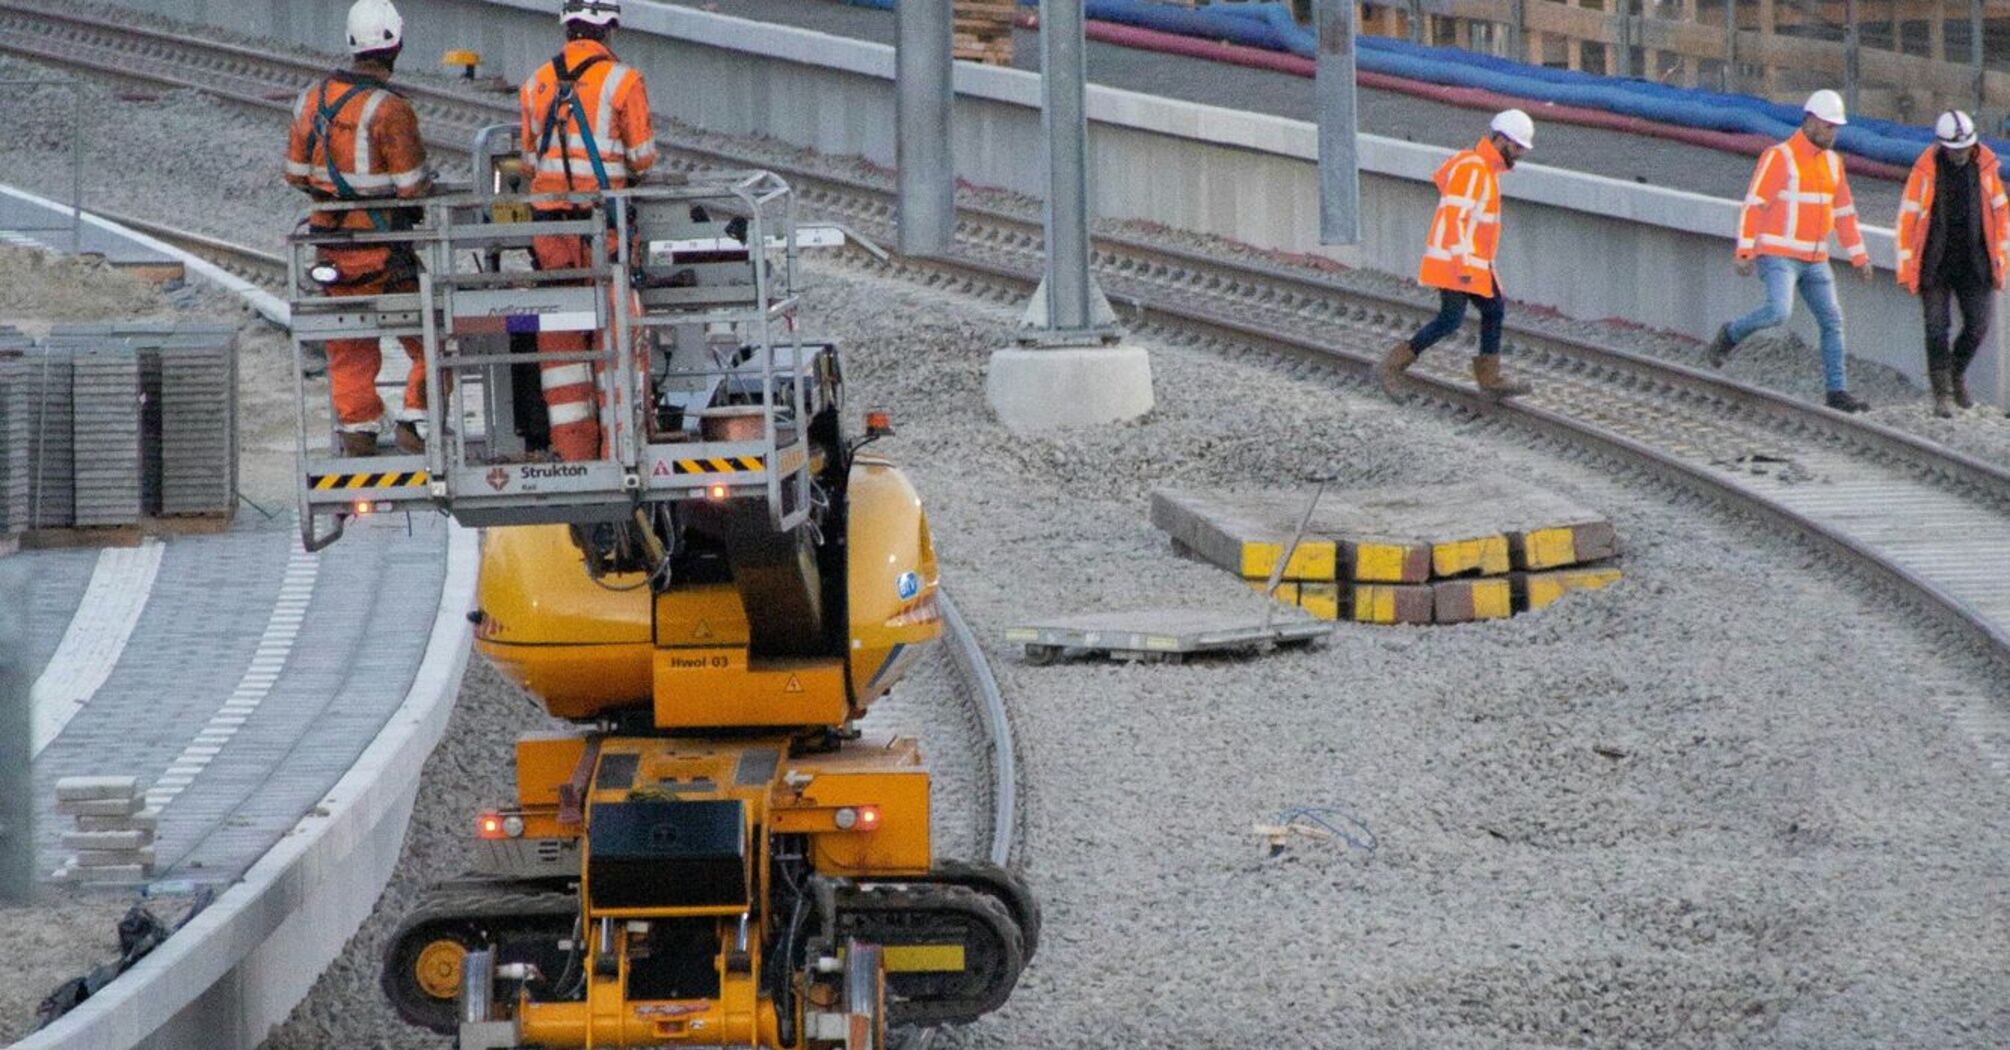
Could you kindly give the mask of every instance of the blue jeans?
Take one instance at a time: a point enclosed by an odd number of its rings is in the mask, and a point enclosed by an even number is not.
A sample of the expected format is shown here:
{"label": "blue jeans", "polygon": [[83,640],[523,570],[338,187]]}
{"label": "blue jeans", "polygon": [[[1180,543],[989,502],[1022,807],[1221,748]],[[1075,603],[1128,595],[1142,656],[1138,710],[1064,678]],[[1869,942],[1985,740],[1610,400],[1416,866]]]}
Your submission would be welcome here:
{"label": "blue jeans", "polygon": [[1757,257],[1757,271],[1766,288],[1767,301],[1746,315],[1728,323],[1727,329],[1732,345],[1737,344],[1757,330],[1784,324],[1791,316],[1793,294],[1796,288],[1818,322],[1826,389],[1832,392],[1846,389],[1844,361],[1844,327],[1832,270],[1828,262],[1809,262],[1767,255]]}
{"label": "blue jeans", "polygon": [[1499,354],[1505,309],[1505,298],[1497,289],[1492,297],[1483,297],[1478,294],[1440,289],[1440,311],[1410,338],[1409,345],[1413,352],[1420,354],[1426,349],[1454,333],[1462,322],[1469,303],[1476,307],[1481,321],[1479,354]]}

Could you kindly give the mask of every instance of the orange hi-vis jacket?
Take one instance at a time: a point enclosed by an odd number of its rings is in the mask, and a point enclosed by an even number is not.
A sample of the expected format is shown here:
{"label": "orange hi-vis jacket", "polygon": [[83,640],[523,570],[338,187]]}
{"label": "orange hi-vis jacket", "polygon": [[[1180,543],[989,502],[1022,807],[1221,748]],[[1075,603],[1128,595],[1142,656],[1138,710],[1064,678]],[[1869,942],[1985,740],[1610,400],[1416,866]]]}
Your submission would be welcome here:
{"label": "orange hi-vis jacket", "polygon": [[532,193],[583,193],[628,187],[655,163],[657,152],[645,84],[638,70],[617,61],[604,43],[575,39],[551,62],[540,67],[520,89],[521,131],[525,152],[535,172],[530,188]]}
{"label": "orange hi-vis jacket", "polygon": [[1833,150],[1821,150],[1798,131],[1788,139],[1767,149],[1760,157],[1740,214],[1736,257],[1742,261],[1761,254],[1812,262],[1827,261],[1829,236],[1835,232],[1853,265],[1864,265],[1868,260],[1842,161]]}
{"label": "orange hi-vis jacket", "polygon": [[[1896,228],[1897,282],[1915,295],[1919,289],[1921,264],[1931,224],[1930,219],[1935,198],[1939,145],[1929,146],[1916,161],[1905,186]],[[2006,194],[1996,153],[1978,143],[1970,163],[1978,165],[1985,237],[1991,263],[1994,288],[2003,289],[2010,269],[2010,199]]]}
{"label": "orange hi-vis jacket", "polygon": [[[337,71],[303,93],[296,102],[285,164],[285,181],[323,200],[352,200],[419,197],[426,190],[426,152],[420,136],[417,116],[409,103],[381,80],[348,71]],[[338,228],[369,230],[389,228],[384,211],[360,210],[346,213]],[[357,251],[386,251],[382,246]]]}
{"label": "orange hi-vis jacket", "polygon": [[1434,180],[1441,194],[1416,280],[1427,286],[1491,297],[1495,290],[1493,266],[1500,235],[1500,201],[1497,176],[1507,165],[1492,142],[1484,138],[1472,149],[1455,154],[1436,170]]}

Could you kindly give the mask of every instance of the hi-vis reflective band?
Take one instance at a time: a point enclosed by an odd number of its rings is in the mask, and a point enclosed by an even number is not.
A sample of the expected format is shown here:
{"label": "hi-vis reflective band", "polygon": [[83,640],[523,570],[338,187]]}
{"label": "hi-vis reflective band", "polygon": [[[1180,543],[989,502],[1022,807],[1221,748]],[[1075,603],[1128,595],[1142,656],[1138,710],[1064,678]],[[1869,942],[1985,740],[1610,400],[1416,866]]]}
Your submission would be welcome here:
{"label": "hi-vis reflective band", "polygon": [[716,457],[701,459],[683,459],[671,461],[673,474],[681,475],[764,472],[766,468],[764,457]]}
{"label": "hi-vis reflective band", "polygon": [[414,487],[426,486],[429,481],[429,473],[424,471],[315,475],[310,475],[308,479],[310,490],[321,491]]}

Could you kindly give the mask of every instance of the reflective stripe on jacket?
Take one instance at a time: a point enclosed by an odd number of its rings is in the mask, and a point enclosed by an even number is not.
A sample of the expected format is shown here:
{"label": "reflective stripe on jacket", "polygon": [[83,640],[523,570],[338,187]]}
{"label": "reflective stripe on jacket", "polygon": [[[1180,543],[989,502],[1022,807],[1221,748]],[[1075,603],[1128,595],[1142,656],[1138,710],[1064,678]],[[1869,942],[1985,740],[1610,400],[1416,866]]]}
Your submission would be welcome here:
{"label": "reflective stripe on jacket", "polygon": [[1433,218],[1417,280],[1427,286],[1491,297],[1495,288],[1493,266],[1500,235],[1500,202],[1497,176],[1507,165],[1491,141],[1483,139],[1472,149],[1455,154],[1438,168],[1433,178],[1442,196]]}
{"label": "reflective stripe on jacket", "polygon": [[[657,152],[644,79],[638,70],[617,61],[605,44],[587,39],[568,42],[557,59],[540,67],[520,88],[521,134],[527,162],[535,171],[530,189],[534,193],[582,193],[598,191],[603,173],[611,190],[627,187],[655,163]],[[560,64],[577,79],[571,83],[572,100],[561,96]]]}
{"label": "reflective stripe on jacket", "polygon": [[1761,156],[1741,210],[1736,255],[1741,260],[1762,254],[1813,262],[1827,261],[1829,235],[1835,232],[1853,265],[1868,259],[1841,159],[1833,150],[1819,150],[1799,131],[1788,139],[1766,150]]}
{"label": "reflective stripe on jacket", "polygon": [[[416,113],[404,98],[376,79],[348,72],[336,72],[305,91],[296,101],[284,171],[287,183],[328,199],[416,198],[424,193],[426,152],[421,139]],[[343,228],[372,229],[370,212],[355,211],[342,222]]]}
{"label": "reflective stripe on jacket", "polygon": [[[1915,293],[1919,292],[1921,262],[1931,225],[1930,219],[1935,199],[1939,145],[1929,146],[1916,161],[1905,186],[1897,222],[1895,239],[1898,284]],[[2006,197],[1997,156],[1985,145],[1977,144],[1970,162],[1979,168],[1983,224],[1994,288],[2005,288],[2006,272],[2010,272],[2010,228],[2010,197]]]}

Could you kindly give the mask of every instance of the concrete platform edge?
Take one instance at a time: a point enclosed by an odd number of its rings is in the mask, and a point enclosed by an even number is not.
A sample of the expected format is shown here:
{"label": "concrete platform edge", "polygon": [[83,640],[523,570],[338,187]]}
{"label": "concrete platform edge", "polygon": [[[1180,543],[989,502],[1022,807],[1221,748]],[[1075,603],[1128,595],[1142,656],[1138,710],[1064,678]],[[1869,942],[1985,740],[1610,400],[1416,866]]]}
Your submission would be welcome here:
{"label": "concrete platform edge", "polygon": [[[267,320],[282,327],[290,327],[290,307],[275,296],[191,253],[119,224],[90,213],[87,209],[83,215],[86,223],[151,250],[165,254],[179,261],[190,274],[238,296]],[[74,210],[68,205],[41,197],[10,185],[0,184],[0,193],[52,210],[68,217]]]}
{"label": "concrete platform edge", "polygon": [[455,526],[450,535],[442,597],[423,660],[404,701],[355,763],[316,808],[196,919],[128,973],[56,1024],[12,1045],[17,1050],[164,1048],[252,1050],[287,1016],[371,911],[400,853],[422,767],[443,733],[467,664],[472,628],[465,615],[472,603],[478,558],[477,533]]}

